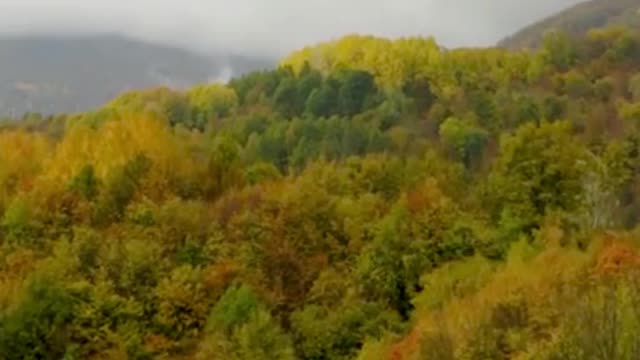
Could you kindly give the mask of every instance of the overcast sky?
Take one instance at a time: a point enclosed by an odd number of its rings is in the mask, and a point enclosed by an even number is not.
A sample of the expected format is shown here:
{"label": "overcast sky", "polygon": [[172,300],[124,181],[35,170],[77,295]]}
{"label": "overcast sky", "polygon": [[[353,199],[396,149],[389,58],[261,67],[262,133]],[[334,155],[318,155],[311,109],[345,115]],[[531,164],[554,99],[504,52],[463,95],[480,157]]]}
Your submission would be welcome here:
{"label": "overcast sky", "polygon": [[523,26],[581,0],[172,0],[0,0],[0,34],[35,33],[117,32],[148,40],[182,46],[204,51],[223,49],[250,54],[261,52],[273,55],[280,55],[297,48],[350,33],[362,33],[390,36],[420,35],[427,36],[432,35],[444,46],[465,46],[490,45]]}

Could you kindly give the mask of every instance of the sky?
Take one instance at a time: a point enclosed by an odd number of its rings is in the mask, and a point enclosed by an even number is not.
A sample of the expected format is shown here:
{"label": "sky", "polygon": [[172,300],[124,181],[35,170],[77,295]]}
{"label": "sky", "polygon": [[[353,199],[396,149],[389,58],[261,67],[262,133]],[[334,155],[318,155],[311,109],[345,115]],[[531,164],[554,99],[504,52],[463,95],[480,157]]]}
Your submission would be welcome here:
{"label": "sky", "polygon": [[581,0],[0,0],[0,35],[33,34],[72,34],[117,33],[149,41],[187,48],[202,52],[227,51],[243,54],[263,54],[278,57],[301,47],[355,33],[379,35],[391,37],[408,36],[434,36],[439,43],[448,47],[491,45],[522,27],[576,3]]}

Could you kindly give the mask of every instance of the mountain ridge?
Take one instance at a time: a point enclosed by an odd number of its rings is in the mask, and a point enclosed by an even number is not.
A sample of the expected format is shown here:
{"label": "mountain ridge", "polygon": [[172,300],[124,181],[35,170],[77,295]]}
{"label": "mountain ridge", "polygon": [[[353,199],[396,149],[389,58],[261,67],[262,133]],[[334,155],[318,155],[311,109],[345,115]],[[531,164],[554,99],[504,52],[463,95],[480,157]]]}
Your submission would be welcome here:
{"label": "mountain ridge", "polygon": [[624,26],[640,26],[640,3],[636,0],[590,0],[579,3],[551,16],[531,24],[498,42],[498,46],[515,49],[522,48],[534,48],[540,45],[545,33],[551,30],[557,30],[576,35],[581,35],[594,28],[619,25]]}
{"label": "mountain ridge", "polygon": [[91,35],[29,35],[0,37],[0,88],[0,116],[19,116],[26,112],[53,113],[83,111],[99,106],[124,91],[157,86],[184,88],[200,83],[216,80],[225,80],[232,75],[236,75],[271,66],[276,61],[263,57],[253,57],[221,52],[209,55],[166,45],[162,45],[113,34]]}

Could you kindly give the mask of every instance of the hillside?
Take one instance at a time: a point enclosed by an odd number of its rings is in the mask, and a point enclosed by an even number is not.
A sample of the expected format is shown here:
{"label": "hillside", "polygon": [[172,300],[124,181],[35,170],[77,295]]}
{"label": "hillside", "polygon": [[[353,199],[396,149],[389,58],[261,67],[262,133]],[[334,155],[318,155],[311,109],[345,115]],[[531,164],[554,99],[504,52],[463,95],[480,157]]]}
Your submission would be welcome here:
{"label": "hillside", "polygon": [[533,48],[538,46],[545,33],[550,30],[558,30],[578,35],[584,33],[590,29],[599,27],[620,25],[634,27],[640,27],[640,3],[636,0],[590,0],[574,6],[548,18],[526,27],[515,34],[501,41],[500,46],[511,48]]}
{"label": "hillside", "polygon": [[40,36],[0,38],[0,117],[11,114],[18,115],[28,111],[44,113],[68,112],[86,110],[96,107],[125,90],[158,86],[184,87],[220,77],[228,78],[233,74],[239,74],[269,66],[273,62],[266,59],[245,57],[222,54],[209,57],[174,48],[151,44],[116,36],[105,35],[86,37],[62,37]]}
{"label": "hillside", "polygon": [[181,91],[157,88],[126,92],[94,111],[0,122],[0,360],[42,359],[293,360],[551,360],[640,360],[640,30],[603,31],[601,37],[563,37],[535,52],[494,48],[444,50],[429,38],[390,39],[371,36],[350,36],[298,50],[282,60],[284,66],[245,74],[223,84],[198,85]]}

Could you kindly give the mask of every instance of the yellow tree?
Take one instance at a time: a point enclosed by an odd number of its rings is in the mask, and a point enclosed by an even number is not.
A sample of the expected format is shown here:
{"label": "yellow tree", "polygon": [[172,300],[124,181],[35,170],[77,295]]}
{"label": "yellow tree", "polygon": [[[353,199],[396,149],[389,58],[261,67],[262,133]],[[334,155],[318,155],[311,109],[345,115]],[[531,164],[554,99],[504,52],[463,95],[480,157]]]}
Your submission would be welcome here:
{"label": "yellow tree", "polygon": [[284,66],[291,66],[297,74],[302,70],[306,63],[323,72],[328,73],[345,67],[353,69],[366,71],[374,75],[378,85],[384,88],[395,87],[400,87],[407,78],[420,74],[437,58],[440,50],[437,44],[431,38],[405,38],[393,40],[371,36],[349,35],[336,41],[320,44],[313,47],[308,47],[291,54],[280,63]]}
{"label": "yellow tree", "polygon": [[153,167],[148,178],[148,187],[160,192],[165,189],[172,177],[189,174],[192,169],[192,163],[185,148],[169,126],[163,121],[148,115],[126,115],[108,121],[98,128],[94,128],[81,123],[71,127],[62,142],[56,147],[53,157],[49,163],[42,180],[47,182],[65,186],[87,165],[93,165],[98,178],[106,178],[116,169],[121,167],[139,154],[143,154],[151,160]]}
{"label": "yellow tree", "polygon": [[193,115],[197,127],[203,128],[210,119],[227,116],[238,104],[238,96],[234,90],[221,84],[208,84],[194,87],[187,92],[188,101],[193,111]]}
{"label": "yellow tree", "polygon": [[51,142],[45,137],[41,135],[27,132],[23,130],[14,130],[0,133],[0,204],[5,203],[9,195],[14,192],[27,191],[31,189],[33,184],[34,179],[40,171],[43,163],[50,153],[51,147]]}

